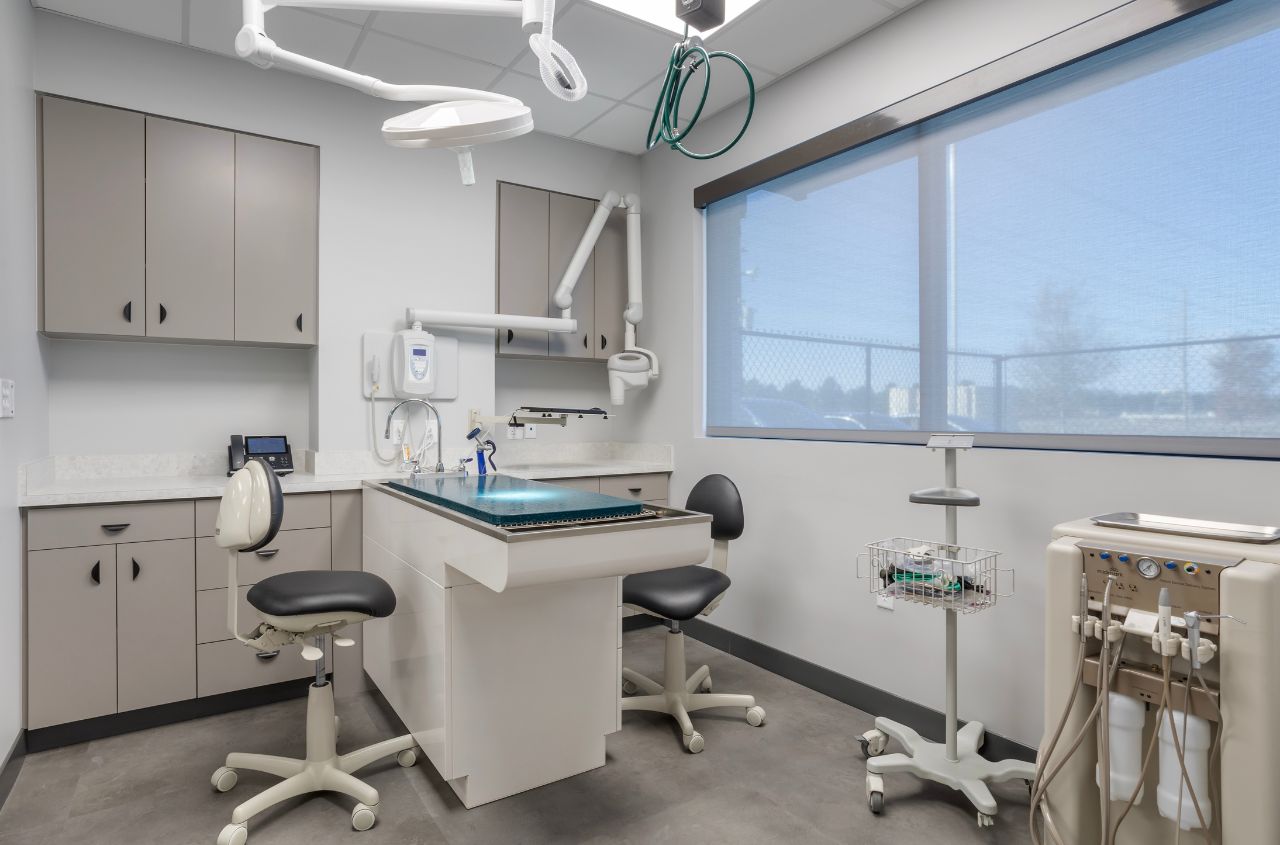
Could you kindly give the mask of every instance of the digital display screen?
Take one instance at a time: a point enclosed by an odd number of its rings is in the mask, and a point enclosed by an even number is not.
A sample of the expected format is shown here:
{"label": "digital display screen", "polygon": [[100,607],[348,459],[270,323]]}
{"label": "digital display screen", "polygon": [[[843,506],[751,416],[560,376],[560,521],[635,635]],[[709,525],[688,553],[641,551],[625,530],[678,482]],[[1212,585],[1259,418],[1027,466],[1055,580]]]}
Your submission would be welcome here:
{"label": "digital display screen", "polygon": [[426,357],[428,353],[426,349],[421,347],[417,347],[412,350],[412,355],[416,357]]}
{"label": "digital display screen", "polygon": [[281,454],[288,451],[286,438],[282,436],[247,436],[245,440],[246,454],[253,455]]}

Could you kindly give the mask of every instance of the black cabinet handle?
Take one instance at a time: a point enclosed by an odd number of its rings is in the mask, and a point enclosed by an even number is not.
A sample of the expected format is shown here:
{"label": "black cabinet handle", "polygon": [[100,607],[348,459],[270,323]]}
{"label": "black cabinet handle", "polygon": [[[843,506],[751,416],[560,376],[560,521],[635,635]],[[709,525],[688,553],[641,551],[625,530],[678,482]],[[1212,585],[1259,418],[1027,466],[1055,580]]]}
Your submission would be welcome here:
{"label": "black cabinet handle", "polygon": [[130,300],[123,308],[122,314],[126,322],[131,322],[132,316],[132,303]]}
{"label": "black cabinet handle", "polygon": [[101,526],[103,530],[110,534],[117,534],[125,530],[130,527],[130,523],[123,523],[121,524],[104,524]]}
{"label": "black cabinet handle", "polygon": [[601,350],[604,350],[607,346],[607,340],[606,336],[602,334],[601,337]]}
{"label": "black cabinet handle", "polygon": [[101,584],[100,575],[100,560],[92,566],[90,573],[90,578],[94,583],[99,585]]}
{"label": "black cabinet handle", "polygon": [[509,344],[513,342],[514,338],[514,331],[508,328],[507,335],[507,341]]}
{"label": "black cabinet handle", "polygon": [[589,349],[589,339],[585,334],[583,338],[583,343],[584,349]]}
{"label": "black cabinet handle", "polygon": [[629,492],[636,495],[640,494],[642,491],[642,487],[632,487],[627,489]]}
{"label": "black cabinet handle", "polygon": [[140,571],[140,566],[136,559],[132,559],[132,579],[135,580],[139,577]]}
{"label": "black cabinet handle", "polygon": [[296,320],[296,327],[299,332],[303,331],[303,314],[300,313]]}
{"label": "black cabinet handle", "polygon": [[167,310],[163,304],[159,304],[159,323],[163,324],[167,317]]}
{"label": "black cabinet handle", "polygon": [[257,659],[264,662],[272,660],[278,656],[280,651],[275,650],[273,651],[263,652],[259,652],[255,655]]}
{"label": "black cabinet handle", "polygon": [[270,559],[277,555],[279,551],[278,549],[263,549],[254,553],[259,557],[265,559]]}

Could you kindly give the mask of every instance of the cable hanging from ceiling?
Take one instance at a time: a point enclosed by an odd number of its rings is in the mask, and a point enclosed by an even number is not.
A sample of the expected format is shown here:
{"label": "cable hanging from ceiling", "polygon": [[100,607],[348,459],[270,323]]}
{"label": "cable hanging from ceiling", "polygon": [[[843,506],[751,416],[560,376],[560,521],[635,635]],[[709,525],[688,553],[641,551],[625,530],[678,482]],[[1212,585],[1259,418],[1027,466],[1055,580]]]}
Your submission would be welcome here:
{"label": "cable hanging from ceiling", "polygon": [[[690,158],[701,160],[712,159],[729,151],[741,140],[750,124],[754,112],[756,93],[753,76],[744,61],[734,54],[726,51],[707,51],[700,36],[690,37],[687,24],[683,39],[673,47],[662,88],[649,125],[646,142],[646,150],[664,144]],[[693,131],[705,109],[711,88],[712,59],[725,59],[736,65],[744,74],[748,93],[746,114],[741,127],[733,139],[719,149],[709,152],[697,152],[689,149],[683,143]],[[681,129],[680,108],[687,87],[699,69],[703,69],[702,90],[692,114]]]}

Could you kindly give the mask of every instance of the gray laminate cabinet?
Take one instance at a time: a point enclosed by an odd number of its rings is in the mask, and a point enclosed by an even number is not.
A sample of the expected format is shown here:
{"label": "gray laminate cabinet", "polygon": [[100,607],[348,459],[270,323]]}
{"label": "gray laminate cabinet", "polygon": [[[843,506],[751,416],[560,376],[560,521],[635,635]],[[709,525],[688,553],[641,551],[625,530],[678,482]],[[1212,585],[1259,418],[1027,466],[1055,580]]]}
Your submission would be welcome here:
{"label": "gray laminate cabinet", "polygon": [[196,693],[195,570],[193,538],[124,544],[116,546],[116,617],[118,708],[120,712],[195,698]]}
{"label": "gray laminate cabinet", "polygon": [[616,212],[611,215],[602,232],[595,249],[594,321],[593,354],[597,359],[606,359],[624,349],[625,325],[623,315],[628,299],[627,282],[626,215]]}
{"label": "gray laminate cabinet", "polygon": [[145,331],[145,257],[144,204],[145,200],[144,119],[140,114],[65,99],[41,98],[42,213],[41,243],[43,268],[42,328],[46,333],[103,336],[143,336]]}
{"label": "gray laminate cabinet", "polygon": [[28,728],[38,728],[117,712],[116,596],[116,553],[114,545],[31,551],[27,559],[27,666]]}
{"label": "gray laminate cabinet", "polygon": [[235,139],[235,335],[236,341],[294,345],[314,345],[317,341],[317,219],[319,166],[318,149],[311,146],[240,134]]}
{"label": "gray laminate cabinet", "polygon": [[[548,316],[561,317],[561,311],[552,300],[553,295],[593,215],[597,202],[586,199],[552,192],[549,201],[549,266],[547,294]],[[550,333],[548,354],[554,357],[593,358],[594,312],[596,278],[594,250],[587,260],[574,290],[572,314],[577,321],[578,331],[571,333]]]}
{"label": "gray laminate cabinet", "polygon": [[146,117],[146,335],[153,338],[228,341],[235,338],[235,134],[229,131],[154,117]]}
{"label": "gray laminate cabinet", "polygon": [[[511,315],[545,316],[549,313],[548,280],[550,194],[546,191],[499,182],[497,281],[498,313]],[[497,352],[504,354],[546,357],[549,349],[548,333],[543,331],[521,330],[497,330]]]}

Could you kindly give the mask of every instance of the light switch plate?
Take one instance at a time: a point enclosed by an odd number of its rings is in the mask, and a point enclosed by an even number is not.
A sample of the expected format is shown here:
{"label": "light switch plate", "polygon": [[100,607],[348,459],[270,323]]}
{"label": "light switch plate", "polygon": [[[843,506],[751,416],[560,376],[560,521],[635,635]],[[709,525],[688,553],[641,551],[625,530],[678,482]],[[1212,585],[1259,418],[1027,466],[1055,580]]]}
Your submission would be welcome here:
{"label": "light switch plate", "polygon": [[0,418],[13,418],[16,414],[16,399],[15,395],[16,389],[15,382],[10,379],[0,379]]}
{"label": "light switch plate", "polygon": [[526,424],[524,427],[524,439],[536,439],[537,435],[537,428],[536,424]]}

